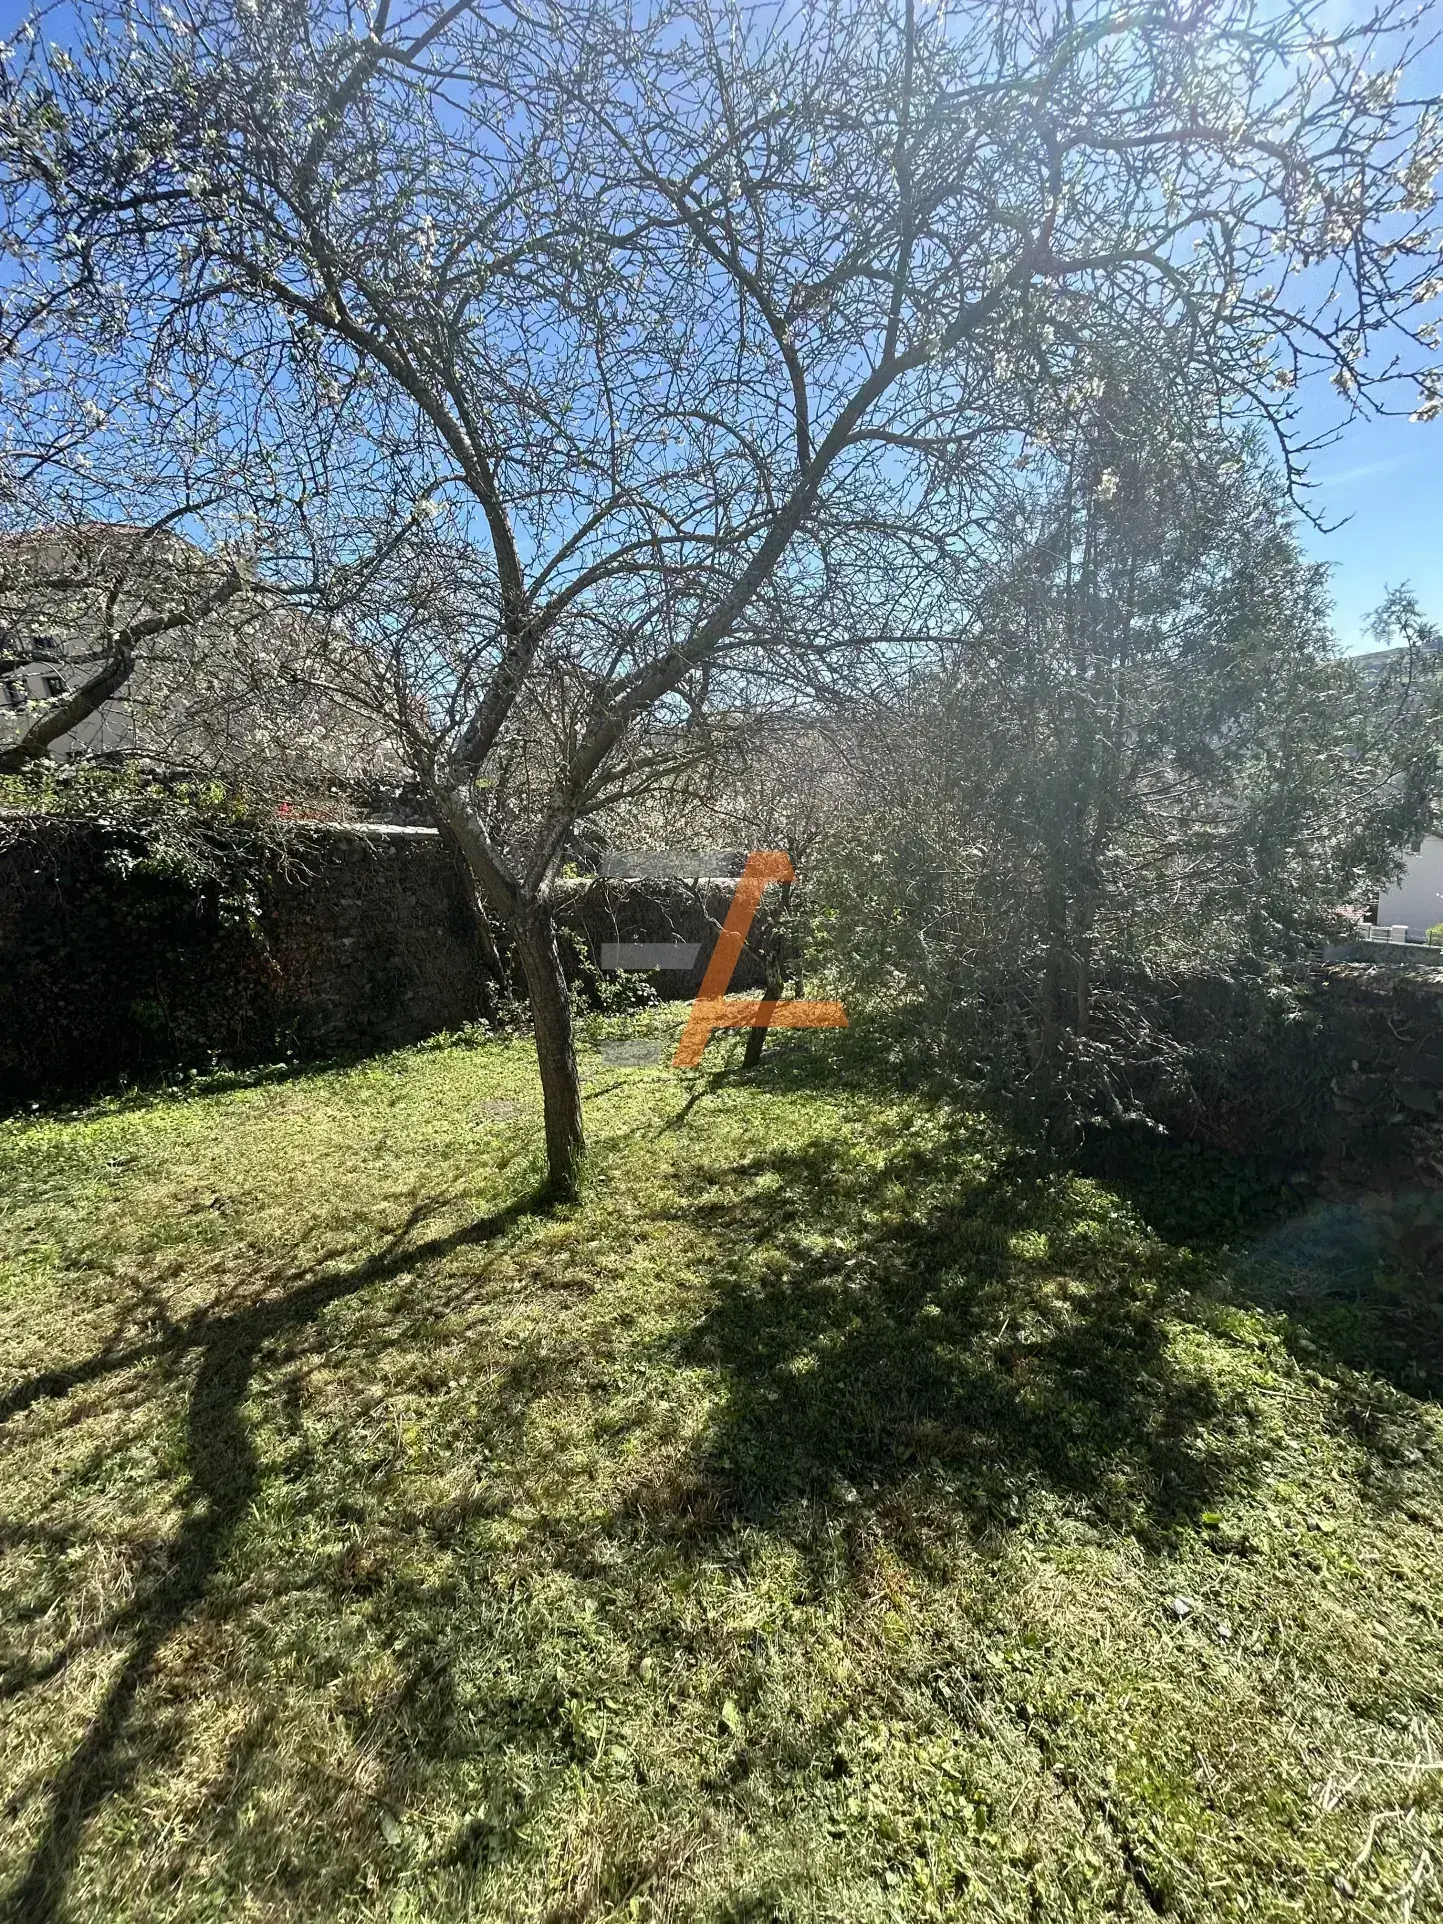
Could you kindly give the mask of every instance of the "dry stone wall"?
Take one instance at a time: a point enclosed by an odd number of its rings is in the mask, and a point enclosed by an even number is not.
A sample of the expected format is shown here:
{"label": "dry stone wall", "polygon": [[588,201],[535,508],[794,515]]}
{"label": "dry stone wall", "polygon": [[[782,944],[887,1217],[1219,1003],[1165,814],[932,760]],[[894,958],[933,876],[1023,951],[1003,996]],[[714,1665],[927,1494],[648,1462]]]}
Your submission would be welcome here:
{"label": "dry stone wall", "polygon": [[1196,1052],[1196,1103],[1191,1111],[1168,1117],[1176,1129],[1218,1146],[1342,1173],[1413,1171],[1427,1181],[1443,1177],[1443,970],[1391,967],[1372,962],[1330,962],[1297,971],[1286,996],[1269,997],[1258,984],[1203,977],[1178,986],[1168,1026]]}
{"label": "dry stone wall", "polygon": [[[0,1108],[179,1069],[369,1053],[489,1019],[507,988],[487,966],[469,891],[444,843],[432,830],[319,827],[298,832],[284,861],[268,857],[238,890],[155,867],[137,835],[85,819],[0,818]],[[1153,1091],[1138,1093],[1181,1134],[1294,1163],[1338,1169],[1411,1168],[1429,1182],[1443,1177],[1443,970],[1389,968],[1372,962],[1331,962],[1297,973],[1292,994],[1271,999],[1259,983],[1204,976],[1171,985],[1157,1011],[1196,1063],[1191,1103],[1169,1113]],[[645,978],[659,998],[693,996],[731,898],[733,882],[590,881],[562,885],[563,953],[574,982],[594,991],[603,944],[684,941],[700,945],[693,969]],[[774,929],[763,910],[733,978],[734,989],[759,989]]]}

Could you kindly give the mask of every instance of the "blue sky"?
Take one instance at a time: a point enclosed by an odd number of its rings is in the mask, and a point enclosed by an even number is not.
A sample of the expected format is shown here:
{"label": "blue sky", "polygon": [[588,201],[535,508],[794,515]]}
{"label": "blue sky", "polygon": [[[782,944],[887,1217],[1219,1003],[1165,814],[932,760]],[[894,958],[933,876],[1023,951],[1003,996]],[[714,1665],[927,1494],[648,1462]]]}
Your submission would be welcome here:
{"label": "blue sky", "polygon": [[1365,645],[1364,622],[1388,588],[1409,582],[1417,593],[1424,611],[1443,626],[1443,420],[1414,424],[1405,417],[1370,421],[1359,420],[1345,427],[1335,445],[1313,456],[1311,505],[1329,521],[1342,523],[1331,534],[1302,528],[1307,551],[1331,564],[1338,639],[1347,650]]}
{"label": "blue sky", "polygon": [[[1316,488],[1309,497],[1312,508],[1337,528],[1329,534],[1301,528],[1306,550],[1331,565],[1338,640],[1349,651],[1368,645],[1363,625],[1388,588],[1409,583],[1429,616],[1443,626],[1443,420],[1412,424],[1405,414],[1380,420],[1358,419],[1343,427],[1334,445],[1313,455],[1308,467]],[[1414,99],[1443,93],[1443,47],[1433,44],[1412,65],[1404,93]],[[1336,398],[1324,387],[1318,395],[1302,395],[1305,431],[1315,434],[1338,421]],[[1327,0],[1324,16],[1327,25],[1340,28],[1371,11],[1371,0]],[[1442,7],[1432,16],[1423,10],[1419,30],[1424,39],[1443,28]]]}
{"label": "blue sky", "polygon": [[[1443,626],[1443,417],[1430,423],[1412,423],[1405,415],[1380,419],[1359,418],[1342,426],[1333,444],[1317,452],[1309,461],[1311,507],[1332,527],[1322,532],[1303,523],[1300,530],[1307,552],[1330,565],[1337,637],[1346,650],[1368,646],[1364,623],[1389,589],[1406,583],[1415,590],[1426,614]],[[1414,98],[1443,92],[1443,45],[1429,47],[1411,70],[1406,92]],[[1316,395],[1300,392],[1303,432],[1315,436],[1338,422],[1338,398],[1323,386]],[[1370,9],[1373,0],[1325,0],[1321,18],[1330,27],[1342,27]],[[0,37],[8,37],[30,10],[30,0],[0,0]],[[72,18],[69,5],[48,8],[46,28],[55,38],[60,21]],[[1424,7],[1420,27],[1423,34],[1443,32],[1443,8],[1432,17]]]}

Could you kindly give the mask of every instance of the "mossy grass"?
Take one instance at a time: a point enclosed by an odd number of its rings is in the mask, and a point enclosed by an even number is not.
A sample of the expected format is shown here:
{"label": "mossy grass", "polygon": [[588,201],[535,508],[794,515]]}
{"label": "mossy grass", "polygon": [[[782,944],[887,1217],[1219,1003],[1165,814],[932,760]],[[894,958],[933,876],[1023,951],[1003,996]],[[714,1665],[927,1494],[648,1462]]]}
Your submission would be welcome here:
{"label": "mossy grass", "polygon": [[0,1909],[19,1919],[818,1919],[1389,1918],[1437,1914],[1443,1835],[1440,1334],[1434,1298],[1405,1278],[1346,1302],[1271,1291],[1238,1253],[1258,1223],[1296,1203],[1263,1173],[1159,1148],[1060,1170],[1019,1151],[994,1124],[890,1082],[863,1035],[777,1037],[752,1072],[732,1039],[689,1076],[669,1069],[665,1015],[587,1024],[582,1060],[591,1154],[575,1201],[547,1201],[534,1059],[524,1041],[453,1040],[362,1064],[252,1079],[1,1124],[0,1624]]}

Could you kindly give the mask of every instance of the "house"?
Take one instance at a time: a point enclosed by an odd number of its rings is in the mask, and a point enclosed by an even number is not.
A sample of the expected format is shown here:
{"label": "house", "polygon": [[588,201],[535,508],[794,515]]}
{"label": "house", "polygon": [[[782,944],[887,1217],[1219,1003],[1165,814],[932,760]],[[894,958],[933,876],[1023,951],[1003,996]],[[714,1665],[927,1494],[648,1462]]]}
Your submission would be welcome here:
{"label": "house", "polygon": [[[345,681],[345,639],[281,600],[241,594],[199,626],[186,623],[145,638],[128,678],[97,710],[46,747],[52,763],[124,758],[244,783],[291,798],[347,793],[401,778],[381,725],[331,689]],[[108,636],[135,620],[173,607],[200,604],[225,575],[225,563],[172,532],[94,523],[0,536],[0,750],[20,739],[46,704],[60,700],[109,665]]]}
{"label": "house", "polygon": [[[1423,942],[1431,928],[1443,923],[1443,835],[1428,835],[1411,855],[1399,881],[1380,887],[1374,924],[1381,930],[1406,928],[1406,941]],[[1354,657],[1356,665],[1370,678],[1381,680],[1390,669],[1402,666],[1407,650],[1389,649]],[[1424,640],[1420,651],[1436,660],[1443,651],[1443,642]]]}
{"label": "house", "polygon": [[[117,524],[83,523],[73,527],[0,534],[0,748],[13,744],[33,725],[38,710],[65,697],[97,673],[106,660],[105,631],[150,611],[158,599],[194,585],[209,565],[202,553],[180,537]],[[144,663],[116,695],[47,748],[49,759],[64,762],[143,748],[136,729],[136,702],[153,671]]]}
{"label": "house", "polygon": [[1411,858],[1399,882],[1380,889],[1376,921],[1380,927],[1407,926],[1409,941],[1424,941],[1429,929],[1443,923],[1443,836],[1429,835]]}
{"label": "house", "polygon": [[[14,743],[32,723],[37,709],[66,696],[92,670],[88,661],[71,659],[76,642],[57,635],[27,635],[0,630],[0,749]],[[47,752],[51,760],[73,762],[92,755],[117,752],[133,739],[129,689],[124,690],[76,727],[52,742]]]}
{"label": "house", "polygon": [[0,633],[0,690],[6,716],[23,715],[31,706],[65,695],[69,685],[64,671],[65,657],[64,645],[58,638],[49,636],[22,637],[15,634]]}

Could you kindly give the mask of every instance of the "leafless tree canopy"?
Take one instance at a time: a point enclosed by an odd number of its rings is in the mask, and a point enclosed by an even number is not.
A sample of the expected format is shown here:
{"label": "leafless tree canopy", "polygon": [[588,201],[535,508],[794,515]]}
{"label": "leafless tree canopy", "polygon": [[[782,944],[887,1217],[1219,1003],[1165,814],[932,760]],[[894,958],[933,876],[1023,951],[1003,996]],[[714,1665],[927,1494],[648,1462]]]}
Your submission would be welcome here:
{"label": "leafless tree canopy", "polygon": [[1102,351],[1151,355],[1172,388],[1219,413],[1247,401],[1288,445],[1296,382],[1309,371],[1429,413],[1440,405],[1424,324],[1439,249],[1429,224],[1442,127],[1406,90],[1414,11],[1394,4],[1340,35],[1314,0],[1166,0],[1142,10],[990,2],[919,13],[912,2],[762,7],[451,4],[363,8],[310,0],[107,4],[84,44],[58,53],[25,36],[7,65],[2,141],[11,199],[9,492],[35,513],[54,474],[83,489],[89,462],[111,490],[163,468],[213,533],[247,552],[253,582],[347,615],[356,652],[323,665],[391,726],[490,903],[515,929],[536,1013],[553,1166],[575,1163],[581,1120],[546,896],[579,819],[647,776],[658,742],[685,756],[689,734],[778,679],[817,681],[855,636],[927,625],[955,568],[974,555],[1028,441],[1057,437],[1088,393]]}

